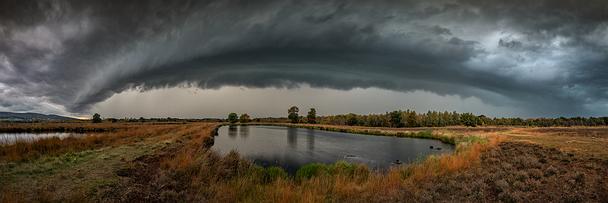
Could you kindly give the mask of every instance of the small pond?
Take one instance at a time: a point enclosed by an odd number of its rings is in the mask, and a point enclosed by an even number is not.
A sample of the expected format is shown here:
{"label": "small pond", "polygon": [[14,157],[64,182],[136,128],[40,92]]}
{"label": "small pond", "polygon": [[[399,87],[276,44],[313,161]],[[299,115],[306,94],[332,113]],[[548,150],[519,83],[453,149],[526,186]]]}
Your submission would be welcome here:
{"label": "small pond", "polygon": [[68,137],[81,137],[85,135],[86,134],[78,133],[0,133],[0,145],[8,145],[16,143],[17,141],[32,142],[42,139],[54,137],[57,137],[61,139],[64,139]]}
{"label": "small pond", "polygon": [[407,164],[433,154],[450,153],[454,151],[454,146],[437,140],[413,138],[403,138],[384,136],[376,136],[308,129],[274,126],[221,126],[214,141],[212,149],[222,154],[226,154],[233,150],[237,151],[242,156],[251,160],[255,163],[262,166],[281,166],[291,173],[295,172],[301,166],[310,163],[333,163],[340,160],[365,164],[373,169],[383,170],[397,164]]}

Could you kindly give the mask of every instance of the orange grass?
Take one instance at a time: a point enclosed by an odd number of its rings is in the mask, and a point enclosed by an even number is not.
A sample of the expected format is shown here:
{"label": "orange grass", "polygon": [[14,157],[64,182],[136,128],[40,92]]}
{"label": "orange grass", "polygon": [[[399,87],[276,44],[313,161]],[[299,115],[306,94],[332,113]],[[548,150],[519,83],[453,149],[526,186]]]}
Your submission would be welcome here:
{"label": "orange grass", "polygon": [[412,165],[405,168],[404,171],[409,178],[408,179],[414,182],[421,181],[428,178],[439,176],[458,171],[479,163],[481,153],[497,145],[506,138],[499,136],[489,136],[486,143],[463,143],[458,146],[456,152],[453,154],[447,154],[431,157],[421,163]]}
{"label": "orange grass", "polygon": [[212,130],[213,132],[217,126],[212,124],[205,125],[196,125],[184,126],[175,134],[179,134],[186,139],[181,142],[185,142],[185,145],[179,150],[171,156],[165,158],[161,161],[161,165],[166,169],[176,170],[183,169],[190,167],[194,162],[197,154],[199,154],[202,150],[208,148],[204,146],[206,140],[211,139]]}
{"label": "orange grass", "polygon": [[9,190],[5,190],[1,192],[0,193],[0,202],[6,203],[23,202],[23,197],[17,193],[13,191]]}

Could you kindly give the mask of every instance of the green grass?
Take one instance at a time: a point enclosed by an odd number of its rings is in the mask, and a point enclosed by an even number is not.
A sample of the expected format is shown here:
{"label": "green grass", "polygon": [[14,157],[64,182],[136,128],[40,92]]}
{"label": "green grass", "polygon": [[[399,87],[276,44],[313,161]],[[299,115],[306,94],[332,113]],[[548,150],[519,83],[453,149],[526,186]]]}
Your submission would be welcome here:
{"label": "green grass", "polygon": [[322,175],[327,174],[329,174],[329,165],[317,163],[311,163],[303,166],[298,169],[295,175],[295,179],[298,180],[304,180],[309,179],[313,177]]}
{"label": "green grass", "polygon": [[68,193],[70,191],[81,191],[88,195],[94,195],[101,188],[110,188],[120,183],[120,178],[115,174],[115,170],[123,167],[125,163],[120,160],[131,160],[139,156],[151,153],[165,145],[163,142],[153,143],[145,143],[141,142],[136,144],[111,147],[105,147],[93,150],[87,150],[76,152],[70,152],[58,155],[44,155],[38,158],[12,162],[0,162],[0,191],[9,189],[18,191],[23,195],[28,196],[28,194],[44,191],[49,187],[58,189],[60,194]]}
{"label": "green grass", "polygon": [[95,152],[92,150],[83,151],[74,153],[68,153],[58,156],[46,156],[42,158],[31,161],[25,161],[14,163],[7,163],[0,167],[0,171],[2,171],[1,177],[5,180],[10,180],[17,176],[27,176],[32,177],[52,175],[53,174],[60,170],[72,167],[95,158]]}

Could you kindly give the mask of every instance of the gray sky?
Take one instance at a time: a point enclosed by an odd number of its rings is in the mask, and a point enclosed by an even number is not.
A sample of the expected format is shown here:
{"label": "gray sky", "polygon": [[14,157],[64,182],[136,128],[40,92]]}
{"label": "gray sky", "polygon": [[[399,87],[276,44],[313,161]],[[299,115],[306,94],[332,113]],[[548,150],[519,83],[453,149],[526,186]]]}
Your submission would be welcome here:
{"label": "gray sky", "polygon": [[293,1],[283,0],[245,1],[229,0],[124,2],[120,1],[32,1],[0,0],[0,110],[85,115],[96,112],[115,117],[166,117],[219,117],[231,111],[249,112],[257,116],[281,116],[292,103],[303,107],[316,106],[321,114],[383,112],[396,109],[467,111],[494,116],[595,116],[608,114],[608,2],[602,0],[576,1],[564,0],[510,1],[488,0],[461,0]]}
{"label": "gray sky", "polygon": [[300,88],[286,89],[269,88],[263,89],[259,88],[253,89],[241,87],[226,87],[215,90],[202,90],[195,88],[166,88],[149,91],[143,93],[135,90],[123,92],[93,106],[92,111],[101,112],[103,116],[110,117],[172,117],[199,118],[211,117],[222,118],[226,117],[228,112],[247,113],[255,117],[286,117],[287,109],[292,105],[297,105],[304,114],[311,108],[315,108],[320,115],[331,115],[349,113],[367,114],[372,113],[381,113],[398,109],[410,109],[425,112],[429,110],[471,112],[488,115],[513,116],[527,113],[520,109],[494,106],[487,104],[475,97],[463,98],[457,95],[447,95],[441,96],[427,91],[415,91],[406,93],[375,88],[362,89],[358,88],[348,91],[304,86]]}

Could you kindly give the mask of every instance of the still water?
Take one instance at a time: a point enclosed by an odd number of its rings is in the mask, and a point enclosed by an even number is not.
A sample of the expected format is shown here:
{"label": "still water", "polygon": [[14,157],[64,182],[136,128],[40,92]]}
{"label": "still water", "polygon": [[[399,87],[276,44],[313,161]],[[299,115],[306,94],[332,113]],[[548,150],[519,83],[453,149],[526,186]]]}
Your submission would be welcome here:
{"label": "still water", "polygon": [[78,133],[0,133],[0,145],[8,145],[16,143],[17,141],[32,142],[42,139],[54,137],[59,137],[57,138],[63,139],[69,137],[81,137],[85,135],[86,134]]}
{"label": "still water", "polygon": [[212,149],[224,154],[234,150],[259,165],[266,166],[281,166],[289,172],[295,172],[300,166],[310,163],[333,163],[340,160],[365,164],[374,169],[386,169],[393,165],[401,163],[406,164],[433,154],[450,153],[455,149],[453,145],[443,143],[437,140],[410,138],[403,138],[383,136],[375,136],[308,129],[273,126],[223,126],[219,130]]}

